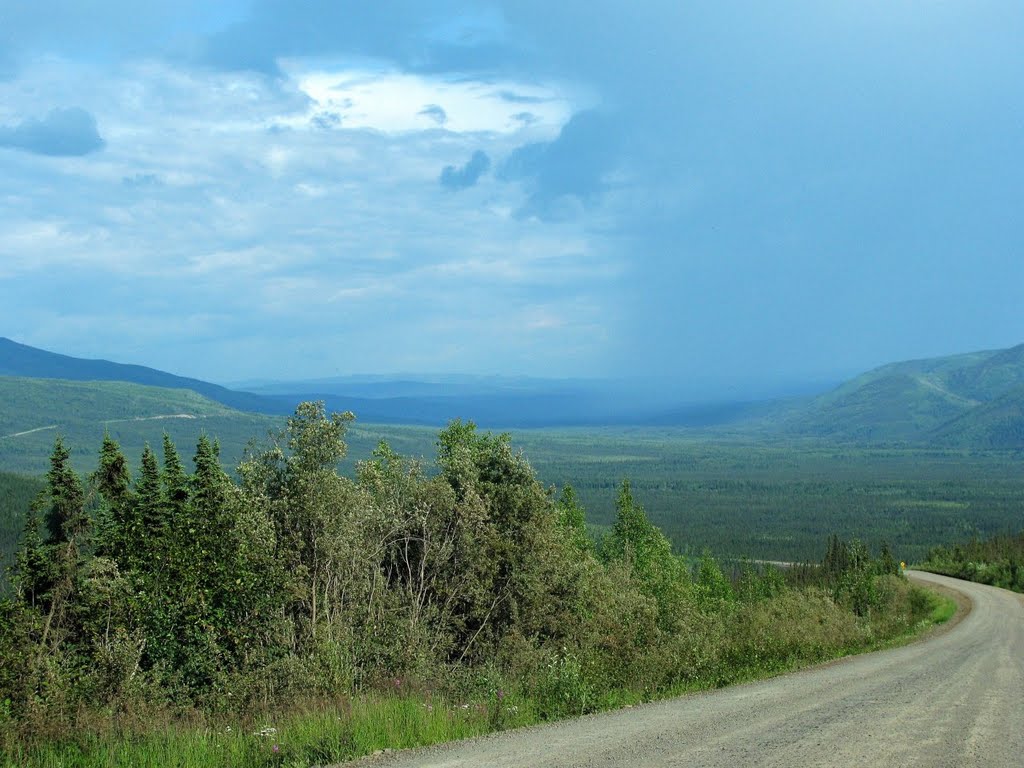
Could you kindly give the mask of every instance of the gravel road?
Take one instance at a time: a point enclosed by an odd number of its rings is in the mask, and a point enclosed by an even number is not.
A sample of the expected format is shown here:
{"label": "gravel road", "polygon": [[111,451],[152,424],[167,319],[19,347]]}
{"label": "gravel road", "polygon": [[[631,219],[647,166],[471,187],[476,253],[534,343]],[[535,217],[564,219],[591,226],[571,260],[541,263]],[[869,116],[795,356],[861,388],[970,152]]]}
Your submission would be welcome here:
{"label": "gravel road", "polygon": [[1024,598],[1011,592],[923,573],[910,574],[919,581],[960,592],[970,600],[970,610],[955,627],[905,647],[847,659],[772,679],[584,718],[420,750],[389,753],[355,762],[362,768],[623,768],[627,766],[738,766],[1024,766]]}

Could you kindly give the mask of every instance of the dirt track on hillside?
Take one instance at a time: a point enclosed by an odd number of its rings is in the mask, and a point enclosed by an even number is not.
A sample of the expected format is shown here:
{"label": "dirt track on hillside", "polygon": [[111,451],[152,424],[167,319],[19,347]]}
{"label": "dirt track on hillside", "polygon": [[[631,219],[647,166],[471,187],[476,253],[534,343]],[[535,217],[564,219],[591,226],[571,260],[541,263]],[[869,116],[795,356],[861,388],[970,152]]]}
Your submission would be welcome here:
{"label": "dirt track on hillside", "polygon": [[854,657],[777,678],[628,709],[426,749],[386,754],[352,763],[363,768],[622,768],[626,766],[692,766],[732,768],[743,766],[1024,766],[1024,598],[1010,592],[923,573],[911,574],[922,582],[961,592],[971,603],[955,626],[902,648]]}

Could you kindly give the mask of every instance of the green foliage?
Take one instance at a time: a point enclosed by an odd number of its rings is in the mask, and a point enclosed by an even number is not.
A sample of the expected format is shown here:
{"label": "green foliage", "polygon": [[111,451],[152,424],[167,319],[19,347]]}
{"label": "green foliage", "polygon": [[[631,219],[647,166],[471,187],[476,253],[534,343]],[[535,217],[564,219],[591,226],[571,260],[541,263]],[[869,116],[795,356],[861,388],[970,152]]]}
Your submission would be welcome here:
{"label": "green foliage", "polygon": [[606,563],[620,563],[636,582],[641,592],[655,600],[659,610],[659,622],[663,628],[669,629],[678,616],[680,604],[685,600],[688,584],[684,563],[672,553],[670,541],[648,519],[642,507],[634,500],[629,481],[623,480],[616,503],[616,518],[610,533],[602,542],[601,553]]}
{"label": "green foliage", "polygon": [[69,542],[86,530],[88,522],[84,506],[84,493],[79,478],[70,465],[70,455],[61,438],[57,437],[50,460],[50,469],[47,475],[50,503],[45,515],[45,521],[50,543],[57,544]]}
{"label": "green foliage", "polygon": [[964,543],[932,549],[923,563],[918,566],[922,569],[1024,593],[1024,532],[1016,534],[999,534],[986,539],[974,538]]}
{"label": "green foliage", "polygon": [[710,552],[706,550],[700,560],[697,567],[696,582],[697,594],[700,601],[707,606],[731,602],[734,598],[732,586],[719,565]]}
{"label": "green foliage", "polygon": [[[473,732],[576,714],[692,687],[708,686],[819,659],[905,632],[929,606],[910,606],[906,583],[869,558],[863,545],[833,540],[825,566],[806,569],[817,581],[801,587],[788,586],[775,568],[745,563],[733,580],[707,551],[693,574],[623,482],[617,495],[615,521],[597,549],[586,532],[586,514],[571,488],[555,498],[507,435],[480,434],[472,423],[454,422],[437,437],[436,474],[381,442],[350,478],[339,473],[351,414],[326,414],[322,403],[306,403],[262,446],[254,445],[232,479],[221,466],[217,444],[203,434],[197,441],[191,473],[187,473],[170,437],[163,440],[163,464],[146,448],[134,484],[116,439],[104,438],[96,470],[83,489],[62,440],[56,443],[41,502],[30,509],[12,577],[14,596],[0,605],[0,754],[29,764],[42,754],[83,765],[120,738],[120,724],[104,740],[95,738],[95,723],[115,723],[135,712],[168,718],[173,711],[198,719],[280,711],[309,697],[358,697],[401,722],[389,725],[351,716],[346,724],[279,744],[278,758],[326,762],[362,754],[366,744],[410,745],[467,729]],[[218,748],[244,764],[267,764],[259,742],[220,740]],[[133,743],[164,749],[142,721],[124,726]],[[448,731],[421,710],[433,701],[448,713]],[[212,736],[185,737],[197,755],[210,756]],[[42,512],[50,519],[49,538],[42,536]]]}
{"label": "green foliage", "polygon": [[593,541],[587,530],[584,507],[580,504],[577,494],[571,485],[565,485],[562,490],[557,502],[557,513],[559,525],[567,531],[574,547],[581,552],[593,552]]}

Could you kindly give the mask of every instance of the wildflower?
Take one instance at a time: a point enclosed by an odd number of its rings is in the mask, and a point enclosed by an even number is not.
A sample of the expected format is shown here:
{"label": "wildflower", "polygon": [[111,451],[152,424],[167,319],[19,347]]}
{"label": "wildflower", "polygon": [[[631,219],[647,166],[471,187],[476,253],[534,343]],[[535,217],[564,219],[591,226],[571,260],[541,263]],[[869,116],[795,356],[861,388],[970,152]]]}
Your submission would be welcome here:
{"label": "wildflower", "polygon": [[496,697],[499,702],[503,701],[505,694],[503,690],[504,689],[499,688],[496,692]]}
{"label": "wildflower", "polygon": [[280,745],[276,743],[272,745],[271,751],[276,754],[277,753],[279,753],[280,749]]}

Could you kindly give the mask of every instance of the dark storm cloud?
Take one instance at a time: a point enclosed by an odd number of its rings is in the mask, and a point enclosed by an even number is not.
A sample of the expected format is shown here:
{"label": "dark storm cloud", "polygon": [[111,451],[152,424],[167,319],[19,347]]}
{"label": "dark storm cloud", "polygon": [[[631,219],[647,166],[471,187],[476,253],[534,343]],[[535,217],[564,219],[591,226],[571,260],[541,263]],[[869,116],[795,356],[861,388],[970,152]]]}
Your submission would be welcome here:
{"label": "dark storm cloud", "polygon": [[269,74],[278,74],[277,59],[284,56],[344,54],[388,59],[410,69],[422,71],[444,71],[498,67],[510,59],[509,49],[500,39],[501,16],[480,12],[479,4],[462,0],[441,0],[428,4],[413,0],[395,0],[383,6],[367,3],[261,0],[254,3],[247,17],[223,28],[207,40],[204,56],[206,61],[219,67],[252,70]]}
{"label": "dark storm cloud", "polygon": [[513,152],[503,164],[499,175],[503,180],[524,182],[529,194],[529,198],[521,214],[547,218],[564,216],[567,202],[585,206],[599,198],[604,188],[604,177],[619,161],[620,140],[615,121],[608,115],[595,110],[589,110],[577,114],[563,127],[558,137],[552,141],[524,145]]}
{"label": "dark storm cloud", "polygon": [[100,150],[106,145],[98,131],[95,118],[84,109],[73,107],[53,110],[42,119],[28,118],[12,126],[0,126],[0,146],[48,156],[83,156]]}
{"label": "dark storm cloud", "polygon": [[439,181],[443,188],[453,191],[457,191],[469,188],[475,185],[484,174],[490,169],[491,161],[487,154],[479,150],[474,153],[467,163],[460,168],[449,165],[442,170]]}

